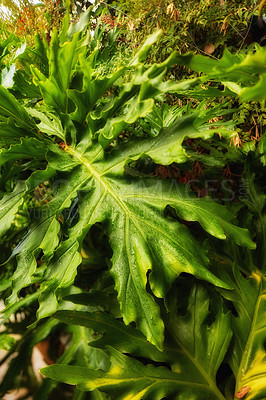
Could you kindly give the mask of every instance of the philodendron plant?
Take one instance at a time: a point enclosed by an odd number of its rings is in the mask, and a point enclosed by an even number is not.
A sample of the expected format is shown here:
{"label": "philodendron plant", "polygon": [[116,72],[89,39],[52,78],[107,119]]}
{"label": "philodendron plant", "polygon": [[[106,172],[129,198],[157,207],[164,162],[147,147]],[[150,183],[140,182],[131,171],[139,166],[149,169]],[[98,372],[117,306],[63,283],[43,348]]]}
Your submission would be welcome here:
{"label": "philodendron plant", "polygon": [[[183,145],[186,139],[211,139],[216,133],[229,138],[234,134],[231,122],[208,122],[218,113],[227,113],[220,105],[208,111],[201,105],[192,112],[169,111],[167,119],[155,112],[167,91],[185,93],[207,78],[198,78],[176,83],[164,81],[165,71],[179,59],[175,53],[162,64],[144,64],[146,54],[160,33],[148,38],[133,60],[104,74],[101,65],[101,41],[90,37],[89,12],[82,15],[78,24],[70,25],[66,16],[61,33],[53,32],[50,43],[37,39],[35,53],[31,49],[20,56],[25,73],[14,74],[14,86],[9,89],[0,87],[0,136],[1,146],[0,161],[3,171],[9,170],[0,205],[1,234],[5,238],[26,209],[26,221],[21,231],[16,232],[14,244],[4,262],[3,285],[7,307],[2,314],[5,321],[20,308],[39,302],[36,312],[36,321],[32,320],[26,338],[15,347],[22,354],[29,354],[35,345],[62,323],[71,324],[68,330],[72,335],[72,342],[55,365],[41,370],[47,377],[79,387],[72,398],[86,398],[86,391],[92,391],[92,398],[131,399],[225,399],[232,387],[217,382],[218,370],[224,360],[238,324],[244,324],[245,317],[240,306],[237,322],[231,323],[232,316],[222,296],[228,301],[238,301],[248,287],[251,294],[259,287],[263,291],[263,278],[257,271],[247,282],[236,266],[215,269],[210,263],[205,243],[193,235],[190,223],[206,238],[229,242],[235,247],[242,246],[250,251],[256,247],[247,229],[237,226],[234,212],[207,197],[199,198],[184,184],[139,172],[133,165],[148,162],[165,166],[184,163],[190,158]],[[256,343],[260,349],[254,357],[256,365],[249,365],[252,352],[237,378],[238,389],[249,386],[249,374],[263,363],[262,354],[264,344],[259,337]],[[100,269],[96,280],[78,283],[82,267],[90,257],[104,266],[105,276]],[[259,313],[263,306],[262,296],[261,304],[248,302],[250,316],[256,307],[256,317],[250,325],[255,335],[246,337],[235,336],[236,340],[254,342],[257,330],[265,329]],[[155,114],[160,116],[152,133],[134,134],[138,121],[147,121]],[[233,373],[237,375],[242,348],[233,347],[231,361]],[[36,397],[46,398],[55,384],[48,379]],[[251,399],[262,399],[259,378]],[[96,241],[95,252],[86,248],[89,237]],[[4,393],[10,386],[4,379],[1,389]],[[37,196],[45,187],[45,198]],[[10,372],[5,378],[10,382]]]}

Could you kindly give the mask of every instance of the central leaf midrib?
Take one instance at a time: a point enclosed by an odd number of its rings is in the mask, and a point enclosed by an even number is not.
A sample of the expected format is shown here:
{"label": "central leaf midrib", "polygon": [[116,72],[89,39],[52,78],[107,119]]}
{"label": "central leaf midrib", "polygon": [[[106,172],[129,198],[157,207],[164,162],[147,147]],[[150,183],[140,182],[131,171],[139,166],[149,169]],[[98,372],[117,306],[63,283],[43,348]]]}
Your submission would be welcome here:
{"label": "central leaf midrib", "polygon": [[[69,152],[78,159],[80,163],[86,167],[99,183],[103,185],[106,191],[110,194],[123,210],[125,212],[127,221],[126,226],[127,226],[129,218],[131,220],[145,240],[145,237],[139,225],[137,224],[136,219],[129,209],[119,197],[116,191],[114,191],[112,186],[97,172],[85,158],[81,156],[73,149],[69,148]],[[141,304],[141,297],[139,294],[139,290],[137,289],[136,284],[131,273],[132,280],[133,282]],[[130,258],[128,250],[127,248],[127,255],[130,272],[131,272]],[[151,333],[153,330],[153,328],[149,322],[149,318],[146,318],[146,322],[148,323],[150,331]],[[126,247],[128,248],[128,244],[127,235],[126,236]],[[145,306],[141,309],[145,310]]]}
{"label": "central leaf midrib", "polygon": [[128,216],[131,216],[131,219],[134,219],[132,214],[123,201],[121,201],[119,197],[115,191],[114,191],[112,186],[103,178],[102,177],[92,166],[84,157],[80,155],[73,149],[69,147],[68,152],[74,156],[77,160],[89,170],[91,174],[105,189],[115,200],[120,206],[123,210]]}
{"label": "central leaf midrib", "polygon": [[[136,222],[136,218],[129,209],[126,205],[121,199],[113,188],[106,180],[103,176],[105,174],[105,170],[103,175],[98,173],[98,171],[92,167],[92,166],[85,157],[82,156],[76,151],[73,148],[69,147],[68,150],[74,157],[78,159],[80,163],[86,167],[90,172],[100,183],[100,184],[104,186],[106,190],[114,199],[133,222],[135,226],[137,226]],[[194,204],[189,203],[189,202],[178,199],[177,201],[182,205],[188,205],[193,208],[199,213],[205,212],[206,211]],[[232,225],[226,221],[222,220],[219,216],[212,212],[208,211],[209,214],[219,220],[221,228],[224,230],[222,224],[230,224],[230,228]],[[149,198],[155,199],[155,196],[149,195],[144,194],[144,196],[138,196],[140,197]],[[170,205],[173,201],[173,199],[164,198],[164,200],[169,202]],[[127,194],[126,197],[139,197],[135,194],[131,195]],[[138,227],[139,231],[140,229],[139,225]],[[193,197],[191,200],[194,201]]]}
{"label": "central leaf midrib", "polygon": [[[140,217],[132,213],[124,202],[114,189],[98,171],[92,167],[92,166],[85,157],[81,156],[77,151],[70,147],[69,147],[68,151],[83,165],[88,169],[90,173],[105,189],[113,198],[125,213],[127,218],[133,223],[145,241],[146,239],[144,234],[138,222],[139,221],[148,225],[154,230],[158,231],[165,236],[172,242],[181,249],[182,249],[185,254],[190,254],[188,250],[183,246],[179,243],[173,240],[173,238],[153,224],[150,220],[149,223],[147,220],[143,221]],[[187,269],[189,269],[189,265],[187,265]],[[189,263],[192,268],[194,267]],[[179,202],[182,203],[182,201]]]}
{"label": "central leaf midrib", "polygon": [[[124,382],[128,381],[132,382],[133,381],[151,380],[156,382],[151,383],[148,387],[157,383],[167,381],[173,383],[171,384],[176,384],[185,386],[189,385],[190,386],[194,386],[206,388],[206,389],[211,390],[211,388],[206,384],[193,381],[189,381],[181,379],[177,379],[174,377],[179,375],[176,372],[172,371],[167,371],[175,376],[171,377],[160,377],[149,374],[141,376],[134,376],[122,378],[119,376],[110,375],[112,371],[110,369],[104,379],[106,381]],[[82,367],[75,367],[84,370],[88,373],[92,370],[90,368]],[[97,380],[102,380],[102,376],[94,378]],[[224,397],[222,397],[218,396],[219,399],[224,400]],[[100,385],[97,387],[102,387],[106,386],[106,384],[104,385]],[[65,367],[71,367],[66,365],[65,365]],[[153,366],[155,367],[153,368],[159,368],[157,367]]]}
{"label": "central leaf midrib", "polygon": [[[81,156],[73,149],[69,148],[69,152],[78,159],[80,163],[86,167],[90,172],[104,187],[106,191],[110,194],[123,210],[127,216],[132,222],[136,227],[145,240],[145,236],[143,233],[141,228],[137,222],[137,220],[144,222],[141,218],[135,215],[130,211],[126,205],[119,197],[116,192],[113,188],[91,165],[85,158]],[[190,254],[186,248],[180,245],[180,243],[175,242],[170,236],[160,230],[160,229],[150,222],[148,223],[145,219],[145,223],[161,233],[174,243],[179,247],[182,248],[184,252]]]}
{"label": "central leaf midrib", "polygon": [[173,336],[174,339],[179,346],[185,354],[192,362],[201,374],[204,379],[205,379],[209,386],[209,389],[213,391],[217,396],[219,399],[224,400],[225,400],[225,398],[218,388],[214,382],[209,376],[209,375],[201,366],[198,362],[196,357],[192,357],[194,356],[184,347],[182,342],[175,336]]}
{"label": "central leaf midrib", "polygon": [[[129,382],[136,381],[140,381],[149,379],[150,380],[156,380],[156,382],[150,384],[153,385],[157,383],[167,381],[172,383],[173,384],[178,384],[186,386],[188,385],[191,386],[203,387],[209,390],[210,390],[210,387],[203,383],[199,383],[192,381],[187,381],[171,378],[158,377],[150,375],[146,375],[139,377],[117,378],[110,376],[103,379],[114,381],[118,383],[118,382],[122,382],[131,381]],[[176,373],[174,372],[170,371],[174,374]],[[100,387],[103,387],[107,385],[104,385]],[[224,397],[220,399],[224,400]],[[96,380],[98,379],[100,378],[96,378]]]}

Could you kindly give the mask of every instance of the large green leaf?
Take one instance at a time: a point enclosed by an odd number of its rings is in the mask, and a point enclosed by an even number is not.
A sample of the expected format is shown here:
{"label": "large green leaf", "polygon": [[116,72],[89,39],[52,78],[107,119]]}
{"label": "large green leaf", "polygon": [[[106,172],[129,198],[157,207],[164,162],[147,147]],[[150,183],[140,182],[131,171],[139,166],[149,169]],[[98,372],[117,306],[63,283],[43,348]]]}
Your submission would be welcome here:
{"label": "large green leaf", "polygon": [[[185,187],[176,186],[169,182],[151,179],[138,179],[130,180],[123,176],[123,166],[128,157],[132,159],[139,156],[132,145],[113,153],[108,160],[96,162],[97,170],[87,162],[86,158],[77,154],[76,150],[68,149],[70,156],[79,161],[81,165],[73,169],[68,185],[57,198],[59,210],[59,199],[62,198],[62,205],[69,198],[74,198],[78,187],[82,189],[87,181],[90,186],[80,192],[79,212],[80,220],[73,229],[69,239],[62,243],[48,266],[44,293],[41,299],[44,308],[49,296],[50,308],[56,287],[67,285],[73,281],[76,268],[80,261],[77,251],[81,239],[90,226],[97,222],[104,222],[114,253],[112,260],[113,266],[111,272],[115,279],[124,318],[127,323],[135,320],[150,339],[160,336],[160,325],[152,323],[159,317],[157,307],[151,297],[146,291],[147,273],[151,269],[150,286],[157,297],[164,297],[176,277],[182,272],[187,272],[218,285],[225,286],[206,270],[207,260],[203,252],[186,227],[165,217],[163,213],[166,205],[174,206],[182,219],[199,221],[208,232],[222,239],[230,235],[240,244],[251,246],[246,232],[230,224],[231,214],[209,199],[198,199],[191,194],[187,194]],[[150,141],[144,140],[136,143],[136,149],[142,154]],[[153,140],[160,146],[160,137]],[[147,154],[156,153],[156,147]],[[54,158],[51,166],[56,167]],[[58,159],[58,168],[60,168],[60,159]],[[86,205],[90,203],[90,211]],[[62,271],[62,264],[66,266]],[[52,206],[54,199],[48,207]]]}
{"label": "large green leaf", "polygon": [[[186,116],[176,114],[170,123],[164,124],[155,137],[135,139],[131,134],[129,139],[118,147],[116,139],[123,131],[140,118],[151,113],[156,97],[174,86],[163,81],[166,69],[174,63],[175,54],[161,64],[146,65],[141,62],[142,58],[157,38],[159,34],[151,35],[129,67],[120,67],[107,76],[101,76],[97,71],[97,53],[88,53],[87,38],[78,31],[66,39],[54,32],[48,53],[49,65],[49,75],[33,66],[34,82],[39,86],[43,97],[42,104],[28,110],[3,88],[0,102],[7,105],[2,114],[24,128],[26,137],[29,131],[28,123],[37,135],[33,140],[19,140],[12,134],[12,146],[3,151],[3,162],[9,160],[20,161],[32,156],[43,174],[43,159],[47,160],[56,187],[47,203],[40,205],[33,213],[27,234],[13,250],[12,256],[17,258],[17,268],[13,276],[12,293],[8,299],[8,305],[17,300],[21,289],[32,284],[38,265],[36,260],[41,257],[47,262],[45,272],[40,283],[40,307],[37,314],[38,318],[46,317],[57,311],[57,301],[62,288],[70,286],[73,282],[82,259],[80,252],[83,241],[91,227],[97,223],[101,223],[110,243],[113,252],[111,271],[125,323],[130,324],[133,320],[151,342],[162,348],[164,327],[155,297],[164,298],[174,281],[181,273],[185,272],[224,288],[231,288],[209,271],[207,255],[185,224],[167,216],[165,212],[168,205],[174,208],[179,219],[198,222],[206,232],[220,239],[232,238],[237,244],[252,248],[256,245],[251,241],[247,230],[239,228],[232,224],[234,216],[222,206],[207,198],[198,199],[186,186],[178,185],[176,181],[147,178],[131,177],[125,173],[125,168],[130,162],[149,157],[153,162],[166,165],[176,162],[185,162],[189,157],[182,146],[184,139],[197,138],[209,139],[217,132],[230,137],[233,130],[205,123],[211,118],[211,112],[200,109]],[[7,195],[0,203],[10,210],[7,219],[6,227],[10,224],[21,203],[19,196]],[[61,214],[71,207],[75,200],[79,218],[70,228],[64,225]],[[129,68],[131,81],[122,75]],[[33,143],[39,146],[39,151],[31,149]],[[118,91],[117,95],[110,95],[107,91]],[[56,144],[63,139],[67,144]],[[32,188],[41,183],[36,181]]]}
{"label": "large green leaf", "polygon": [[[135,160],[145,153],[156,161],[165,164],[175,160],[174,153],[179,160],[178,153],[184,154],[181,144],[184,138],[190,136],[201,136],[202,132],[193,126],[194,116],[177,121],[173,126],[166,128],[154,139],[137,140],[114,151],[102,160],[103,156],[102,149],[96,143],[82,155],[78,153],[78,149],[69,148],[63,153],[63,157],[69,154],[69,169],[71,165],[81,164],[73,169],[71,175],[74,185],[71,189],[70,180],[67,188],[70,192],[69,197],[74,197],[77,186],[89,185],[80,191],[79,202],[80,220],[72,230],[71,237],[62,243],[47,269],[45,289],[41,301],[44,310],[48,297],[51,309],[56,287],[71,283],[78,263],[77,248],[78,244],[89,227],[97,222],[104,222],[114,254],[112,259],[113,265],[111,272],[114,276],[124,318],[127,324],[135,320],[151,341],[153,337],[160,337],[161,326],[152,322],[158,319],[158,308],[146,290],[148,270],[152,271],[149,281],[153,292],[157,297],[164,297],[173,282],[181,272],[189,272],[201,279],[205,279],[217,285],[225,286],[207,271],[207,260],[202,250],[185,226],[164,216],[165,206],[170,205],[175,208],[180,218],[199,222],[207,232],[221,239],[225,239],[227,235],[242,245],[253,246],[247,235],[247,231],[237,228],[230,223],[232,216],[227,210],[209,199],[199,199],[187,192],[187,188],[172,182],[146,178],[129,179],[124,173],[123,169],[128,160]],[[53,168],[61,168],[60,158],[50,156],[50,162]],[[91,151],[94,162],[89,162]],[[211,135],[211,131],[202,135]],[[62,271],[63,262],[66,269]],[[90,203],[90,211],[86,205]],[[61,197],[65,200],[66,194]]]}
{"label": "large green leaf", "polygon": [[[171,395],[176,399],[226,399],[216,386],[216,373],[224,357],[230,342],[232,334],[230,327],[230,315],[222,312],[222,303],[218,302],[215,319],[210,324],[207,319],[210,315],[209,305],[210,299],[206,290],[202,285],[194,284],[191,290],[185,315],[179,315],[174,293],[171,299],[171,307],[166,327],[171,336],[167,336],[164,346],[164,351],[160,352],[156,348],[146,341],[144,336],[137,330],[120,322],[102,312],[93,313],[72,311],[61,311],[55,314],[56,318],[63,322],[80,325],[90,328],[102,334],[101,338],[90,344],[100,348],[106,347],[111,356],[111,366],[109,371],[93,370],[79,366],[72,368],[67,366],[55,365],[42,369],[42,373],[50,378],[71,384],[76,384],[79,389],[89,391],[98,388],[110,394],[112,399],[160,399]],[[134,356],[143,357],[150,360],[150,365],[145,365],[141,362],[131,357],[125,356],[120,352],[129,353]],[[165,366],[156,367],[156,361],[164,364]]]}
{"label": "large green leaf", "polygon": [[[201,72],[206,74],[206,78],[222,82],[231,92],[240,96],[244,101],[257,100],[265,100],[265,96],[266,66],[266,51],[265,47],[261,47],[253,53],[243,54],[242,53],[234,54],[230,53],[227,49],[224,52],[223,57],[219,60],[212,59],[208,57],[191,53],[186,55],[176,55],[176,62],[181,65],[185,65],[195,71]],[[211,93],[207,91],[207,95],[211,96]],[[199,91],[199,93],[204,94],[203,90]],[[217,96],[215,92],[213,96]]]}

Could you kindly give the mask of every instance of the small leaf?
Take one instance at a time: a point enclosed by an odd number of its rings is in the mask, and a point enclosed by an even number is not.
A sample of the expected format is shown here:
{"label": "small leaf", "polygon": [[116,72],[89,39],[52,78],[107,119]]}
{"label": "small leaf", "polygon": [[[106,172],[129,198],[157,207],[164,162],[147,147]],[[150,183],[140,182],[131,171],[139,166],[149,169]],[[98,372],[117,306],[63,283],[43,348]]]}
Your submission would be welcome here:
{"label": "small leaf", "polygon": [[7,351],[11,350],[14,345],[16,341],[15,338],[5,334],[0,334],[0,349],[2,349]]}

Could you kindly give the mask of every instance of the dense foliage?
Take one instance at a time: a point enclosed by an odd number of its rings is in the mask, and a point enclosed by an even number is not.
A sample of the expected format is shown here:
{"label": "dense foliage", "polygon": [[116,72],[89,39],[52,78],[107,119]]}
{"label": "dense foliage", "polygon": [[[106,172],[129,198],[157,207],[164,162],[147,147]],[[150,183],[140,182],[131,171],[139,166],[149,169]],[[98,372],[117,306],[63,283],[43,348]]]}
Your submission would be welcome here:
{"label": "dense foliage", "polygon": [[[8,366],[0,386],[1,397],[16,387],[25,387],[29,390],[23,398],[50,399],[57,397],[79,399],[132,399],[221,400],[239,398],[263,400],[266,396],[265,383],[266,366],[265,283],[265,228],[263,182],[265,163],[265,111],[266,49],[260,48],[235,54],[226,49],[220,59],[176,51],[154,63],[154,45],[160,43],[161,30],[151,36],[134,50],[120,52],[124,26],[110,30],[101,20],[95,27],[95,10],[90,9],[72,24],[68,12],[59,30],[55,29],[43,37],[38,35],[27,45],[12,34],[1,45],[0,128],[0,225],[1,297],[6,304],[2,314],[3,329],[0,334],[0,347],[6,351],[1,363]],[[31,356],[35,347],[46,346],[45,359],[48,366],[42,369],[43,381],[38,381],[32,369]],[[176,80],[176,73],[181,67],[194,72]],[[250,129],[249,113],[253,108],[258,115]],[[146,61],[151,48],[153,55]]]}

